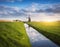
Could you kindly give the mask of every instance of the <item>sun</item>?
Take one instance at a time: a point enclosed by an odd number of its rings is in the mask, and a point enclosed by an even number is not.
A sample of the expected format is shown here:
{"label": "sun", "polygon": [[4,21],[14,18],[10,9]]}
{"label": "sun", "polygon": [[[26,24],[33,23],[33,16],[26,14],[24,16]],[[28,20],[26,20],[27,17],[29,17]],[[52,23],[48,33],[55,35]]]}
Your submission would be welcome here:
{"label": "sun", "polygon": [[46,19],[43,21],[48,22],[54,22],[56,20],[50,19]]}
{"label": "sun", "polygon": [[56,20],[54,20],[47,20],[47,22],[52,22]]}

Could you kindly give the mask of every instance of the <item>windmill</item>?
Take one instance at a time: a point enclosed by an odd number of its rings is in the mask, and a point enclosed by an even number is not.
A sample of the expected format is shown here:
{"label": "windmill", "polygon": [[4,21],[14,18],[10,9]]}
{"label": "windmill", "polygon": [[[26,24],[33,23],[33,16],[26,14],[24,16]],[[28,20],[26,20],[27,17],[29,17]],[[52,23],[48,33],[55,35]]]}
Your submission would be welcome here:
{"label": "windmill", "polygon": [[28,18],[28,22],[31,22],[31,19],[29,14]]}

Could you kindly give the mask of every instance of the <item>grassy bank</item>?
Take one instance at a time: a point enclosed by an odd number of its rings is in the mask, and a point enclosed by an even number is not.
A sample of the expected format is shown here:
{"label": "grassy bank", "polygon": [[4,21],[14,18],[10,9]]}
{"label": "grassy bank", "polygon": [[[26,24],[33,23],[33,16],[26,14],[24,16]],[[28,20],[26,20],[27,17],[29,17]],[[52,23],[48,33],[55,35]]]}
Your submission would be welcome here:
{"label": "grassy bank", "polygon": [[25,25],[21,22],[0,22],[0,47],[30,47],[31,46],[29,40],[28,36],[27,36],[24,26]]}
{"label": "grassy bank", "polygon": [[50,39],[57,44],[60,45],[60,22],[32,22],[28,23],[28,24],[37,30],[48,38]]}

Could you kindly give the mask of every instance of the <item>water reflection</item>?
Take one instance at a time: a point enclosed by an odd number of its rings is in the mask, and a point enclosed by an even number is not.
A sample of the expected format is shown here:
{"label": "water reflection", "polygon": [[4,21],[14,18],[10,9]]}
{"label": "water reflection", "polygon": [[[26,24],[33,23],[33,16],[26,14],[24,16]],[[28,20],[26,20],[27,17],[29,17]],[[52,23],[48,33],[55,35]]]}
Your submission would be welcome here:
{"label": "water reflection", "polygon": [[31,27],[26,24],[24,24],[26,29],[26,31],[30,39],[30,40],[32,47],[58,47],[58,46],[48,39],[37,31]]}

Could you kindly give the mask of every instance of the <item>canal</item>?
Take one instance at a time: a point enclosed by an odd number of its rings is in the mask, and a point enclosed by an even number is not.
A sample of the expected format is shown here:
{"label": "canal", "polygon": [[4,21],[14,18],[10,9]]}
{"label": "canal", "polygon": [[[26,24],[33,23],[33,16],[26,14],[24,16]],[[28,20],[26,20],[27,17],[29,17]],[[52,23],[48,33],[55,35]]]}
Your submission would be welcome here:
{"label": "canal", "polygon": [[32,46],[33,47],[59,47],[57,45],[50,40],[40,33],[33,28],[31,27],[28,26],[30,25],[25,24],[24,25],[26,29],[27,34],[30,40],[30,42]]}

